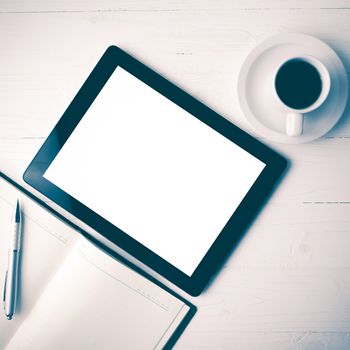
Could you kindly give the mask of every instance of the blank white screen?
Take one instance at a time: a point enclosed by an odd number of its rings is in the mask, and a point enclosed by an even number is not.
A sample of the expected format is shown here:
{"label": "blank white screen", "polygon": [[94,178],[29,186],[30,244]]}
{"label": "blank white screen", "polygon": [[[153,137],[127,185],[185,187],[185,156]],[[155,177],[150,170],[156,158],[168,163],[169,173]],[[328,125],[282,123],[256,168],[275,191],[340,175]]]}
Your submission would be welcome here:
{"label": "blank white screen", "polygon": [[235,210],[266,165],[124,70],[118,67],[47,170],[44,177],[188,275],[192,274]]}

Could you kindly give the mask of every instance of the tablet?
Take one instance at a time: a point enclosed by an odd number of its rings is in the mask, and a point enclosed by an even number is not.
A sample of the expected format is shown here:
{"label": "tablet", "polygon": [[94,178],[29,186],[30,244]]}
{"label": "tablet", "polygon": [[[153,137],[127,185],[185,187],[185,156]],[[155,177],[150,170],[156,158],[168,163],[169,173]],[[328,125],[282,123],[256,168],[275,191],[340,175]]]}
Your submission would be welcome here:
{"label": "tablet", "polygon": [[26,182],[131,255],[190,294],[198,296],[257,213],[288,164],[284,158],[225,119],[203,104],[119,48],[113,46],[108,48],[47,139],[25,172],[23,177]]}

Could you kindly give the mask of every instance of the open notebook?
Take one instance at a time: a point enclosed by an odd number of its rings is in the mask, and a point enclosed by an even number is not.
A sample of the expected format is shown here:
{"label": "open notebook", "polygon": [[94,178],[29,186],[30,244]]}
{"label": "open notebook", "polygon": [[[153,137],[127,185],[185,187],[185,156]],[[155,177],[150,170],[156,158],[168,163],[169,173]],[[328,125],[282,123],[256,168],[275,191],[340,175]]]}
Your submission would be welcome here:
{"label": "open notebook", "polygon": [[101,251],[66,224],[52,215],[0,176],[0,289],[2,290],[6,271],[10,222],[16,199],[20,199],[23,212],[23,244],[20,279],[20,290],[16,312],[12,321],[8,321],[2,309],[0,313],[0,349],[139,349],[160,349],[171,345],[193,315],[195,308],[189,303]]}

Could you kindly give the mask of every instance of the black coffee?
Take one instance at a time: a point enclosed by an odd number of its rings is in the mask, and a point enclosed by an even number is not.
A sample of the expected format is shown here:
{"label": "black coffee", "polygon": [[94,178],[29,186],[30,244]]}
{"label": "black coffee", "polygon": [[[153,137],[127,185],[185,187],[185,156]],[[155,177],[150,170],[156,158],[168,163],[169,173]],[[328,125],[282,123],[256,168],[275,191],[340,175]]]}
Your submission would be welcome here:
{"label": "black coffee", "polygon": [[294,59],[285,63],[279,70],[276,77],[275,84],[276,92],[283,103],[294,109],[302,109],[306,108],[314,103],[320,95],[322,90],[322,81],[319,73],[313,65],[301,59]]}

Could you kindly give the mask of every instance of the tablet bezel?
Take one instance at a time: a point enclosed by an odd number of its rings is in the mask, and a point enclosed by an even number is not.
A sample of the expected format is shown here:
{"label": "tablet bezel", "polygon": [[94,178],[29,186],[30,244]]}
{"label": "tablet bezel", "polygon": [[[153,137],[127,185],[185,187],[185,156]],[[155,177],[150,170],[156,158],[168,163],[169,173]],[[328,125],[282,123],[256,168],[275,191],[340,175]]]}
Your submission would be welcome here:
{"label": "tablet bezel", "polygon": [[[23,176],[24,181],[52,200],[112,242],[161,275],[193,296],[199,295],[207,283],[218,269],[266,200],[269,194],[287,166],[286,159],[257,140],[166,79],[143,64],[116,46],[111,46],[106,51],[93,70],[26,170]],[[49,181],[43,175],[51,163],[108,80],[118,66],[122,68],[221,134],[266,164],[262,172],[229,220],[191,276],[187,275],[143,245]]]}

